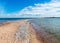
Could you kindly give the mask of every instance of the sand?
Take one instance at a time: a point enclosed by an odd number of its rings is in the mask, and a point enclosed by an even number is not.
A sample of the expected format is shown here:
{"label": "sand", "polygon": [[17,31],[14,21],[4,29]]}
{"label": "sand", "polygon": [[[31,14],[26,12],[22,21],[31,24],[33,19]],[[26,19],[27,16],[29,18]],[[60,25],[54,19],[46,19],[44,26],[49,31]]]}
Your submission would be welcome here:
{"label": "sand", "polygon": [[[4,24],[0,26],[0,43],[42,43],[42,41],[37,39],[35,30],[33,28],[31,24],[28,20],[20,20],[22,21],[12,22],[8,22],[2,23]],[[26,31],[27,30],[29,31]]]}

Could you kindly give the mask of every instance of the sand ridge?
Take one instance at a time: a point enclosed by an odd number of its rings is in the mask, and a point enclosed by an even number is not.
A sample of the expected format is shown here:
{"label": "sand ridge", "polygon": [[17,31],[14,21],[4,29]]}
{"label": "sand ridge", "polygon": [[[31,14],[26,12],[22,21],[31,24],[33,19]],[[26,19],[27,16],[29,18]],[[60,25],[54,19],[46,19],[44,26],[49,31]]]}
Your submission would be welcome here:
{"label": "sand ridge", "polygon": [[[28,22],[30,21],[24,20],[20,20],[22,21],[14,22],[7,22],[0,26],[0,43],[37,43],[41,43],[41,42],[37,40],[35,30],[34,32],[32,25]],[[23,29],[20,27],[27,28],[29,32],[28,35],[29,33],[29,37],[26,37],[29,39],[25,40],[21,40],[17,39],[20,37],[17,38],[16,34],[19,29]],[[24,26],[24,27],[22,26],[23,24]],[[24,25],[24,24],[25,24],[26,25]],[[26,32],[25,31],[25,33],[26,33]],[[23,35],[22,34],[22,36],[23,36]],[[27,42],[27,41],[28,41],[29,42]]]}

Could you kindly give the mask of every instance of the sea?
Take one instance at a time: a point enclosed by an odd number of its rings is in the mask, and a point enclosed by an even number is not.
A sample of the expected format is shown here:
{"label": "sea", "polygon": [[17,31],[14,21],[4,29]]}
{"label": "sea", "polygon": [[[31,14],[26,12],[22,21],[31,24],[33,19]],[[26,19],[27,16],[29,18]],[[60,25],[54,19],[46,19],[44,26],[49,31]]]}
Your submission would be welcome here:
{"label": "sea", "polygon": [[4,23],[2,22],[14,21],[20,20],[24,20],[28,19],[29,21],[30,22],[40,26],[41,27],[50,31],[50,30],[53,31],[54,29],[54,32],[58,31],[56,32],[60,31],[60,18],[59,17],[53,18],[55,17],[47,17],[45,18],[0,18],[0,24]]}
{"label": "sea", "polygon": [[30,21],[28,22],[35,23],[33,24],[40,26],[38,27],[42,27],[39,29],[43,29],[47,32],[51,34],[53,34],[59,38],[60,40],[60,17],[48,17],[44,18],[0,18],[0,24],[2,24],[4,22],[13,21],[20,20],[24,20],[28,19]]}
{"label": "sea", "polygon": [[33,19],[31,18],[0,18],[0,23],[11,21],[22,20],[29,19]]}

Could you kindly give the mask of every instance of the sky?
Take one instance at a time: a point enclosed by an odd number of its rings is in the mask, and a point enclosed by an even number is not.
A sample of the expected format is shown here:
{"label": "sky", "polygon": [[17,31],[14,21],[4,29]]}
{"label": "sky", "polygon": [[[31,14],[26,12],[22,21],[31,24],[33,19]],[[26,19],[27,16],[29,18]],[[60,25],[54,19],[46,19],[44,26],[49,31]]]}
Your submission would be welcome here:
{"label": "sky", "polygon": [[35,18],[38,17],[36,18],[43,17],[60,17],[60,0],[0,0],[0,18],[27,18],[29,17],[32,18],[30,17]]}

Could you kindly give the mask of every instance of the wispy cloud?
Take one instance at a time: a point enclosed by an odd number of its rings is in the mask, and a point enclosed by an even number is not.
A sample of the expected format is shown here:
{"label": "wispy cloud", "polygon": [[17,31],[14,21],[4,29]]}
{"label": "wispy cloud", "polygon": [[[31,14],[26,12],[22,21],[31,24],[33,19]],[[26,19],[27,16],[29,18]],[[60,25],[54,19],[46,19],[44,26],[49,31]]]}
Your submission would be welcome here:
{"label": "wispy cloud", "polygon": [[60,17],[60,1],[58,0],[52,0],[51,2],[42,4],[35,4],[35,6],[29,6],[23,9],[20,13],[21,14],[27,14],[30,15],[28,14],[35,15],[39,15],[36,17],[40,16],[38,17]]}
{"label": "wispy cloud", "polygon": [[[24,18],[29,17],[60,17],[60,1],[58,0],[52,0],[51,2],[42,4],[38,3],[39,4],[34,4],[34,6],[30,6],[26,7],[20,11],[16,13],[8,14],[4,14],[0,17],[14,17],[15,18],[16,17],[17,18],[24,17],[22,18],[26,17]],[[2,13],[4,10],[1,12]],[[5,16],[3,16],[3,15],[4,15]]]}

